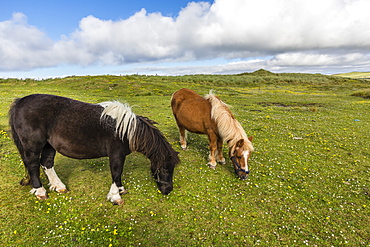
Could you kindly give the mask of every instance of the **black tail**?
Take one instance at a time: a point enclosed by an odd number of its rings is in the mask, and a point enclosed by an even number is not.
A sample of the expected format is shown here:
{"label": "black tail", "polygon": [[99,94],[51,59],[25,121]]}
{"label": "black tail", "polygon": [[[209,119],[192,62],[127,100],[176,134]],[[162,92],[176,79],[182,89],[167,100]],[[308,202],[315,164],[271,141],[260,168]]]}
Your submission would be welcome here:
{"label": "black tail", "polygon": [[16,99],[12,104],[10,107],[9,114],[9,124],[11,128],[11,134],[14,142],[23,160],[23,147],[21,143],[20,139],[15,128],[15,114],[17,106],[19,99]]}

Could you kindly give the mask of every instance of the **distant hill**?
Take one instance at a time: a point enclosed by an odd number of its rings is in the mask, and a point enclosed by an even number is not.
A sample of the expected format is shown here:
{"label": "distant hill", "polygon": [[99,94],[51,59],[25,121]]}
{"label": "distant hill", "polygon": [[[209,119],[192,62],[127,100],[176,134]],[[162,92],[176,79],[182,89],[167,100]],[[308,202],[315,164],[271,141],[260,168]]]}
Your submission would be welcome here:
{"label": "distant hill", "polygon": [[350,73],[334,74],[333,76],[345,77],[359,79],[370,79],[370,72],[350,72]]}
{"label": "distant hill", "polygon": [[276,75],[276,74],[267,70],[261,69],[258,70],[250,73],[247,73],[249,72],[238,74],[241,75],[250,75],[267,76]]}

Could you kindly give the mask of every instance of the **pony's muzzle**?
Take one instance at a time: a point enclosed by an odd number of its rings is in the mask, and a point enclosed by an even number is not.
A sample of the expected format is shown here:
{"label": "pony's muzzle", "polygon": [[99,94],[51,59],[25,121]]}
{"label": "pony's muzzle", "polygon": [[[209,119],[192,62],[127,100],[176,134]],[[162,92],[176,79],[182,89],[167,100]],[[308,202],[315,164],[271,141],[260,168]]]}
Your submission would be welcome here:
{"label": "pony's muzzle", "polygon": [[234,165],[235,171],[235,172],[240,179],[243,180],[247,179],[250,172],[251,171],[242,169],[237,161],[236,157],[234,156],[232,156],[231,159]]}
{"label": "pony's muzzle", "polygon": [[153,172],[153,175],[156,181],[158,188],[162,194],[167,195],[173,190],[173,187],[172,176],[169,176],[166,170],[162,170],[162,173],[160,168],[157,168],[157,170]]}
{"label": "pony's muzzle", "polygon": [[236,171],[237,174],[240,179],[243,180],[247,179],[249,175],[249,169],[248,171],[244,170],[240,170]]}
{"label": "pony's muzzle", "polygon": [[162,184],[158,183],[158,187],[162,194],[166,195],[170,194],[170,193],[173,189],[173,185],[169,184]]}

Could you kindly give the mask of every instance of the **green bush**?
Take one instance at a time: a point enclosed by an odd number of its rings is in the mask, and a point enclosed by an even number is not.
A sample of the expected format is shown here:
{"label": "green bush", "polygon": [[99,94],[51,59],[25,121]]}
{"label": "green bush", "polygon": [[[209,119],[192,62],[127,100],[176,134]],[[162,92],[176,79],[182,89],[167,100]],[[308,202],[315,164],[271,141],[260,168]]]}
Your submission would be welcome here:
{"label": "green bush", "polygon": [[360,90],[350,95],[364,98],[370,98],[370,89],[366,89],[364,90]]}

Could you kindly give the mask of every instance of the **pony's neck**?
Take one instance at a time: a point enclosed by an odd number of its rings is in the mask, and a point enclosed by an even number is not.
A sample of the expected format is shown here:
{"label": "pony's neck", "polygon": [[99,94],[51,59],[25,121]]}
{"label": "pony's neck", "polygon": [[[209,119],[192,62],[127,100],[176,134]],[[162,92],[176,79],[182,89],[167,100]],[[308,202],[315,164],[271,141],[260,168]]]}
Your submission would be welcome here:
{"label": "pony's neck", "polygon": [[129,141],[130,141],[130,150],[139,152],[146,156],[150,160],[152,164],[162,164],[166,162],[166,160],[170,160],[174,159],[173,162],[178,163],[179,161],[177,152],[174,151],[171,146],[163,135],[156,126],[153,125],[157,123],[156,122],[145,117],[139,116],[137,115],[136,127],[135,132]]}
{"label": "pony's neck", "polygon": [[107,115],[116,121],[115,130],[115,132],[119,137],[122,141],[127,133],[127,135],[129,140],[134,130],[135,132],[136,124],[136,115],[132,112],[131,107],[127,104],[123,104],[117,101],[111,101],[107,102],[103,102],[98,105],[100,105],[104,108],[101,114],[101,120],[107,120]]}

